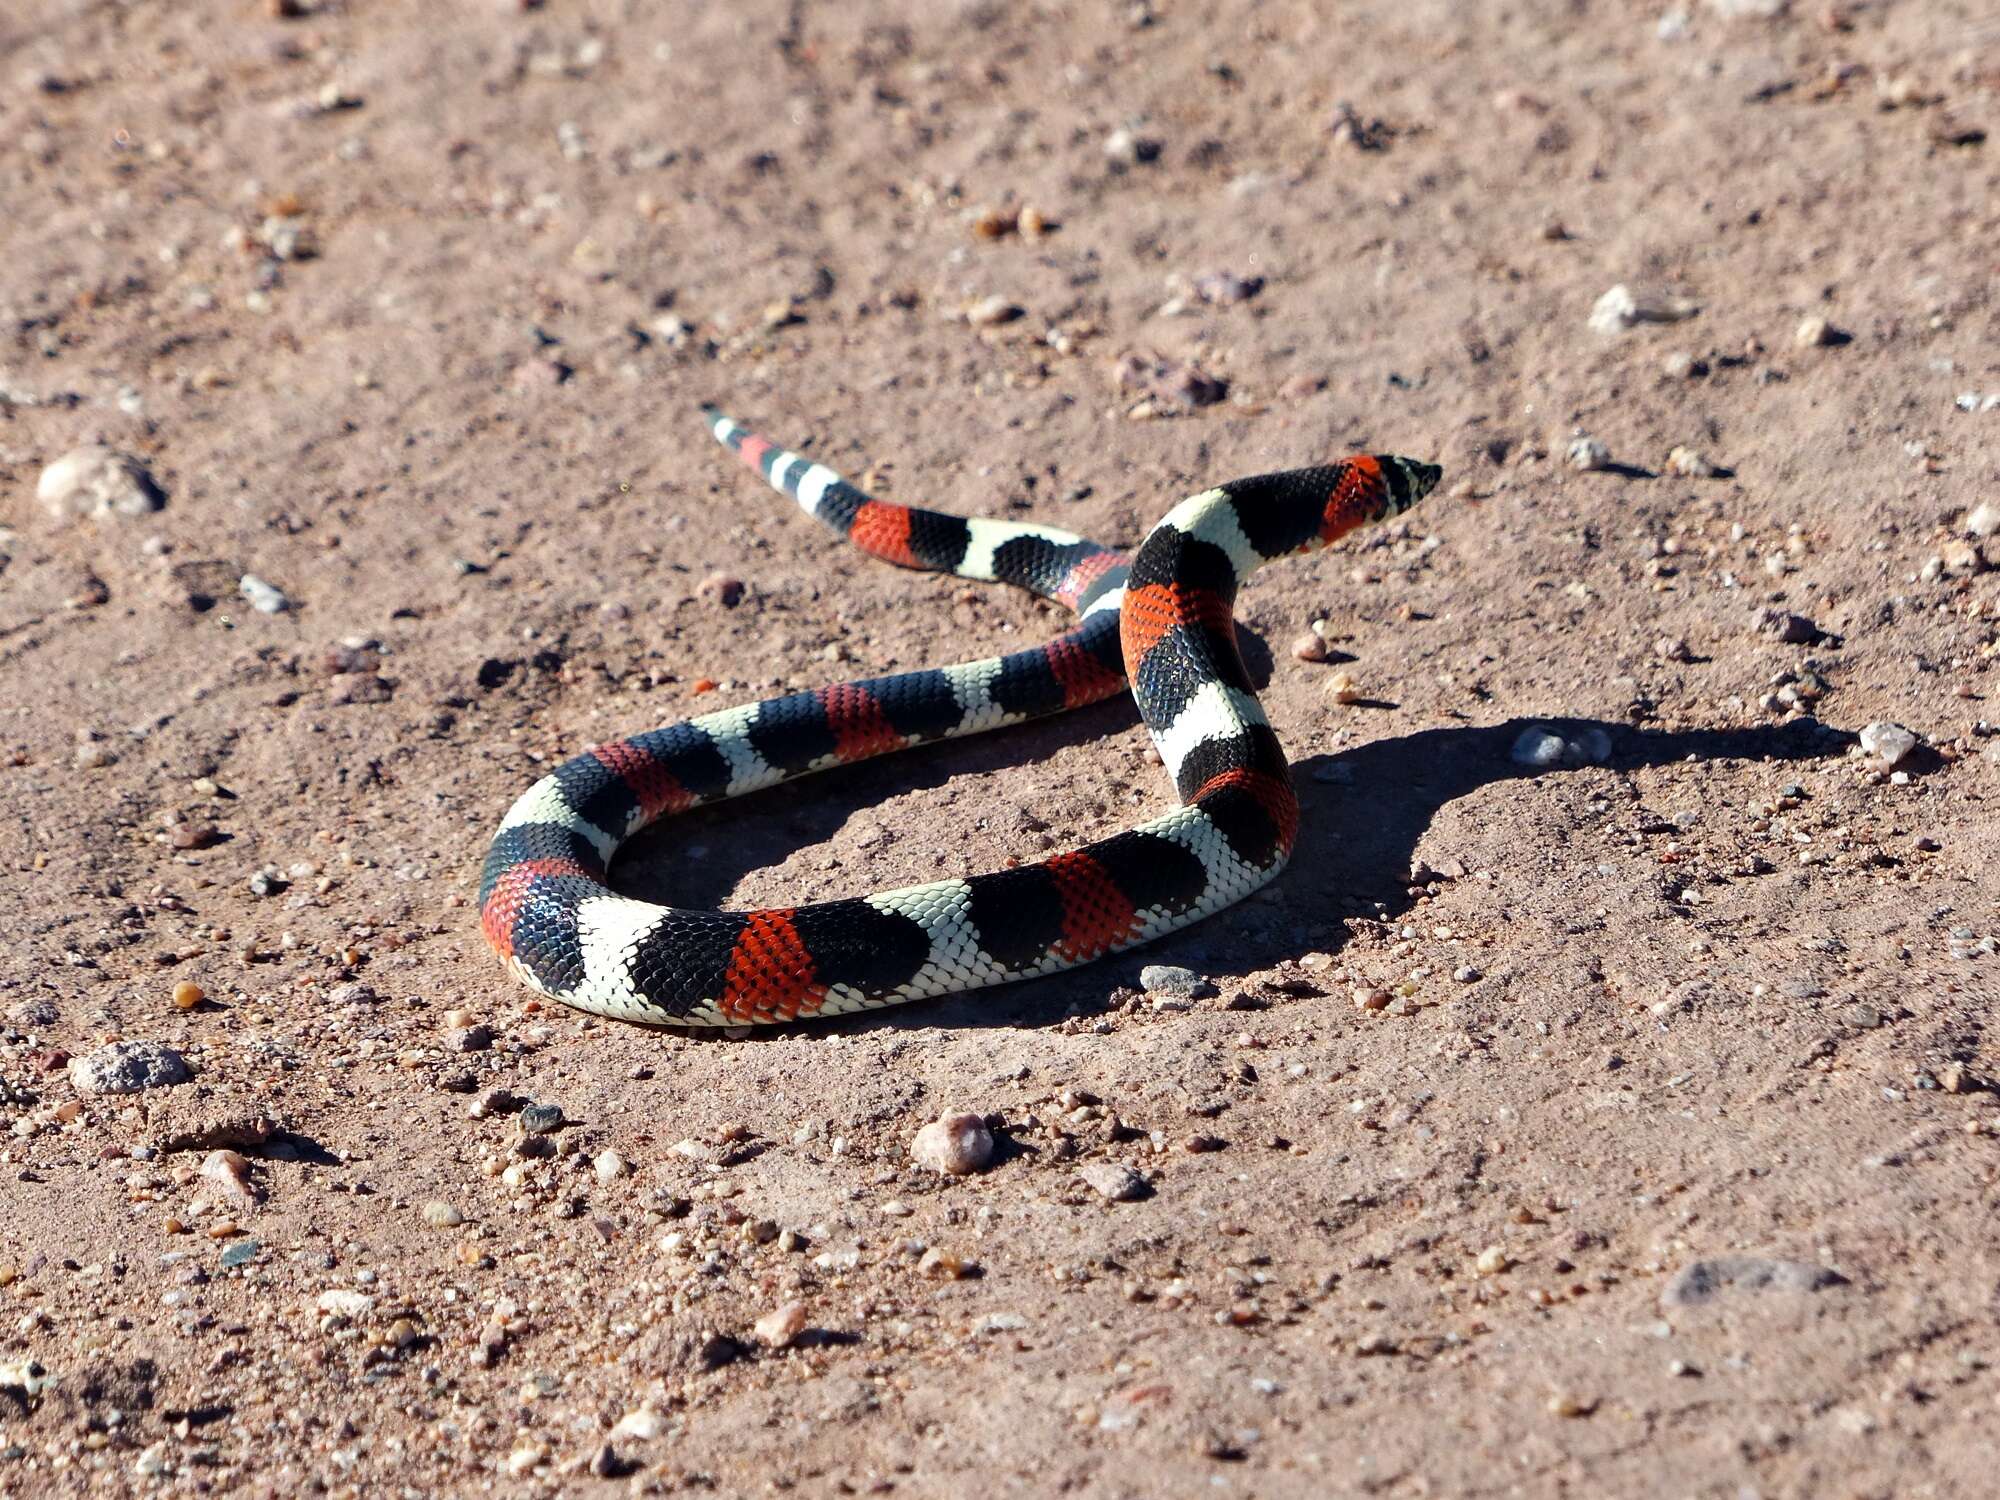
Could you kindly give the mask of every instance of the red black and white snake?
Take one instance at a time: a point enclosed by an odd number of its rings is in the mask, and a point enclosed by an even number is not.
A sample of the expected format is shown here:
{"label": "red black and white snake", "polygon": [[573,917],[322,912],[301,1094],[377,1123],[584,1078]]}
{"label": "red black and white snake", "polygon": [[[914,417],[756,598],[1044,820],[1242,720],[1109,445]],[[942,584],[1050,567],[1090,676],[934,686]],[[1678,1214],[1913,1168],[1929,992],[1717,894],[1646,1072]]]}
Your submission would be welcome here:
{"label": "red black and white snake", "polygon": [[[1279,874],[1293,847],[1299,813],[1284,754],[1256,699],[1236,642],[1231,610],[1239,584],[1262,563],[1319,549],[1353,528],[1403,513],[1435,487],[1438,466],[1386,454],[1235,481],[1185,499],[1155,526],[1132,558],[1056,528],[951,515],[874,500],[813,459],[782,449],[705,407],[713,436],[806,511],[868,552],[901,566],[1014,584],[1075,609],[1080,623],[1051,643],[999,657],[831,686],[732,708],[594,747],[560,765],[515,802],[488,850],[479,896],[484,935],[517,977],[536,991],[584,1011],[639,1022],[680,1026],[773,1023],[873,1008],[1053,973],[1153,940],[1235,903]],[[657,818],[846,762],[1092,703],[1120,691],[1125,676],[1183,805],[1132,830],[1031,865],[794,908],[743,912],[675,909],[617,895],[605,878],[617,846]]]}

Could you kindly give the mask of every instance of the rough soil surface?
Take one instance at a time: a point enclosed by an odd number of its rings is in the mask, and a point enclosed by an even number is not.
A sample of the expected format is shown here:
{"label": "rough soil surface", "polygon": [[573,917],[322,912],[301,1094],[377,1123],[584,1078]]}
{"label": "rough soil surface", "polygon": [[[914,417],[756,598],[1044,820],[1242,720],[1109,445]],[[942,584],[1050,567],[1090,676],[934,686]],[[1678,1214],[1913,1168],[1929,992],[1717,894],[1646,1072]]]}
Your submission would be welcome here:
{"label": "rough soil surface", "polygon": [[[2000,1354],[1996,717],[2000,470],[2000,28],[1979,0],[1902,3],[946,3],[7,0],[0,39],[0,1492],[256,1494],[1949,1495],[1990,1493]],[[1190,490],[1367,446],[1441,460],[1445,486],[1403,526],[1255,578],[1239,618],[1307,805],[1297,859],[1265,895],[1150,950],[1035,984],[747,1039],[655,1033],[534,1003],[482,946],[470,897],[490,830],[543,767],[591,742],[784,689],[978,655],[1056,632],[1061,616],[1015,593],[893,570],[840,546],[732,464],[693,417],[703,398],[898,499],[1045,520],[1125,545]],[[621,864],[626,889],[683,904],[785,904],[982,869],[1109,834],[1169,804],[1129,702],[788,786],[649,835]],[[126,486],[37,496],[45,466],[98,442],[139,461],[165,499]],[[986,1117],[995,1157],[964,1177],[912,1161],[918,1129],[954,1110]],[[1194,969],[1214,998],[1140,994],[1143,963]],[[1919,740],[1893,767],[1857,736],[1882,721]],[[1293,657],[1319,619],[1333,659]]]}

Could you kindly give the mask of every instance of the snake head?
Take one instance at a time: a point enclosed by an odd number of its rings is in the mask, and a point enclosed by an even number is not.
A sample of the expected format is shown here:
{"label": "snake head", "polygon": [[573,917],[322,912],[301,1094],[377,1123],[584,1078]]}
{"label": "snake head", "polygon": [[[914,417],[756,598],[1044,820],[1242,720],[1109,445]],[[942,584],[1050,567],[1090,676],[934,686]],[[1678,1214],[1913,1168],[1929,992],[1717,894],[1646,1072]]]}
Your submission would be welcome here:
{"label": "snake head", "polygon": [[1380,467],[1388,497],[1387,516],[1399,514],[1413,507],[1433,490],[1439,482],[1443,472],[1440,466],[1397,455],[1375,455],[1375,461]]}
{"label": "snake head", "polygon": [[1386,520],[1409,510],[1434,489],[1443,474],[1441,467],[1402,456],[1355,454],[1335,468],[1336,479],[1321,512],[1319,538],[1327,543],[1359,526]]}

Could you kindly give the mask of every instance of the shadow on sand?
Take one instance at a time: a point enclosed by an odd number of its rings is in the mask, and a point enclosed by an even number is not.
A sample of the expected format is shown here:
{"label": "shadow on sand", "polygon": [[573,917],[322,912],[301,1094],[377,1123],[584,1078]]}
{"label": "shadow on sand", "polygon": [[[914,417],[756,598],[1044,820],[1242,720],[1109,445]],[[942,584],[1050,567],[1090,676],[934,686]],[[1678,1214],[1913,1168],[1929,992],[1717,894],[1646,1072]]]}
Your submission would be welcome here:
{"label": "shadow on sand", "polygon": [[[1521,717],[1487,727],[1434,727],[1294,763],[1294,776],[1309,804],[1292,861],[1279,883],[1311,880],[1311,871],[1341,868],[1345,890],[1320,902],[1295,890],[1283,892],[1282,920],[1230,935],[1226,961],[1196,964],[1218,977],[1255,972],[1297,955],[1298,943],[1256,928],[1322,924],[1364,908],[1370,915],[1391,920],[1409,907],[1408,882],[1414,850],[1441,807],[1498,781],[1530,782],[1574,773],[1575,766],[1523,767],[1511,755],[1524,730],[1539,727],[1571,740],[1608,737],[1613,771],[1686,762],[1692,779],[1705,761],[1811,761],[1843,754],[1855,736],[1812,720],[1733,730],[1662,731],[1591,719]],[[635,840],[617,866],[618,888],[642,899],[692,906],[723,905],[744,872],[783,860],[798,844],[825,841],[855,814],[900,789],[938,786],[956,776],[1037,761],[1061,747],[1084,743],[1128,726],[1136,716],[1130,699],[1118,699],[995,736],[936,745],[773,789],[743,803],[726,803],[666,823]],[[1099,1011],[1115,984],[1107,967],[1089,966],[1074,973],[810,1024],[844,1030],[1049,1025],[1076,1010]],[[1213,948],[1226,911],[1138,951],[1159,963]],[[709,851],[697,861],[679,853],[699,844]],[[1312,947],[1338,947],[1338,935]]]}

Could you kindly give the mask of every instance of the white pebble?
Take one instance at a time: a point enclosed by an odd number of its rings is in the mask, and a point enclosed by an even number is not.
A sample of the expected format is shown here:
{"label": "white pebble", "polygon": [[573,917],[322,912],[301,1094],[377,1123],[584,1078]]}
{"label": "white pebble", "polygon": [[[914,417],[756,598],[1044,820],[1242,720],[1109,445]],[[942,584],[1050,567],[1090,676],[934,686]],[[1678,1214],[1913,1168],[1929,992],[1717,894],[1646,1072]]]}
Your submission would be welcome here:
{"label": "white pebble", "polygon": [[1003,296],[997,294],[980,300],[966,309],[965,319],[972,327],[985,327],[996,326],[1016,320],[1024,315],[1024,309]]}
{"label": "white pebble", "polygon": [[593,1171],[601,1182],[608,1184],[628,1174],[631,1169],[629,1163],[615,1151],[607,1150],[593,1158]]}
{"label": "white pebble", "polygon": [[1084,1183],[1110,1202],[1133,1202],[1147,1195],[1148,1187],[1143,1176],[1125,1164],[1110,1162],[1093,1162],[1082,1167],[1079,1173]]}
{"label": "white pebble", "polygon": [[276,615],[290,608],[291,602],[284,592],[253,574],[245,573],[239,581],[239,593],[259,612]]}
{"label": "white pebble", "polygon": [[1612,460],[1611,452],[1607,445],[1593,436],[1583,435],[1569,443],[1565,458],[1570,467],[1587,472],[1604,470],[1611,466]]}
{"label": "white pebble", "polygon": [[1515,741],[1510,754],[1516,764],[1534,767],[1563,765],[1604,764],[1610,757],[1612,747],[1608,734],[1600,728],[1589,727],[1576,739],[1567,739],[1545,728],[1537,726],[1524,731]]}
{"label": "white pebble", "polygon": [[610,1436],[615,1439],[621,1438],[648,1441],[658,1438],[666,1431],[666,1422],[661,1413],[650,1407],[642,1406],[626,1412],[612,1428]]}
{"label": "white pebble", "polygon": [[1720,469],[1698,451],[1685,446],[1676,446],[1670,450],[1665,461],[1665,467],[1668,473],[1686,477],[1711,478],[1719,476]]}
{"label": "white pebble", "polygon": [[752,1329],[759,1342],[772,1349],[782,1349],[791,1344],[805,1328],[807,1319],[806,1309],[801,1302],[788,1302],[757,1319]]}
{"label": "white pebble", "polygon": [[1883,770],[1891,770],[1905,760],[1920,744],[1918,737],[1906,727],[1891,722],[1877,722],[1867,725],[1859,734],[1861,750]]}
{"label": "white pebble", "polygon": [[1588,327],[1602,335],[1617,335],[1642,322],[1673,322],[1694,316],[1699,309],[1697,305],[1685,299],[1658,293],[1635,294],[1626,284],[1618,284],[1607,290],[1595,303],[1588,319]]}
{"label": "white pebble", "polygon": [[911,1155],[918,1163],[950,1175],[967,1175],[981,1170],[991,1162],[994,1152],[994,1141],[981,1116],[973,1113],[953,1113],[923,1126],[911,1142]]}
{"label": "white pebble", "polygon": [[166,499],[139,459],[102,445],[91,445],[73,450],[45,467],[37,483],[37,496],[54,519],[63,520],[83,516],[138,516],[162,509]]}

